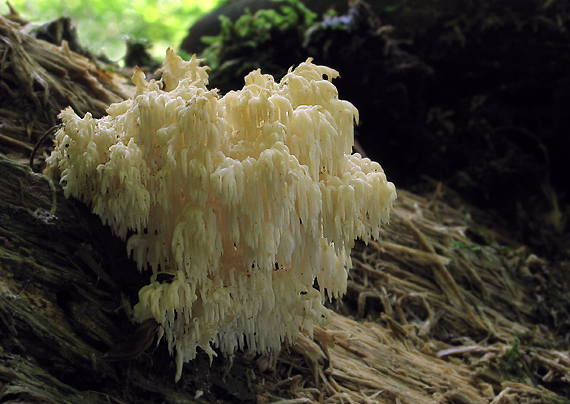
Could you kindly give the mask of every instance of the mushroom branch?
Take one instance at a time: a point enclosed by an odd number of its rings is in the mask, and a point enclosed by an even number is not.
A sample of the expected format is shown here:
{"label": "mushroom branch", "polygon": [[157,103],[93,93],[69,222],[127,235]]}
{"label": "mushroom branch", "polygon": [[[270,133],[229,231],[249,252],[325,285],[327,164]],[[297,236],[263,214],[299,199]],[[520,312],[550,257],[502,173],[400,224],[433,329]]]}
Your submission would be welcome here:
{"label": "mushroom branch", "polygon": [[351,261],[350,252],[357,237],[366,241],[379,235],[380,226],[387,221],[397,193],[379,164],[352,152],[357,111],[351,103],[340,99],[332,80],[339,72],[308,60],[289,72],[278,82],[257,70],[246,75],[243,89],[220,96],[216,90],[209,90],[207,70],[194,55],[188,62],[169,50],[162,69],[162,80],[146,82],[144,74],[138,69],[132,78],[136,86],[135,98],[111,105],[102,119],[95,119],[88,113],[81,119],[70,107],[60,113],[63,124],[56,134],[55,149],[47,161],[46,174],[59,179],[67,195],[85,201],[117,235],[127,240],[127,248],[141,270],[151,269],[150,283],[139,291],[139,303],[133,308],[136,322],[153,318],[160,324],[159,336],[165,339],[172,354],[175,350],[178,380],[184,363],[194,358],[198,347],[215,356],[214,347],[230,355],[236,348],[262,352],[280,348],[282,341],[292,342],[303,328],[310,336],[315,324],[325,324],[330,315],[323,302],[345,294]]}

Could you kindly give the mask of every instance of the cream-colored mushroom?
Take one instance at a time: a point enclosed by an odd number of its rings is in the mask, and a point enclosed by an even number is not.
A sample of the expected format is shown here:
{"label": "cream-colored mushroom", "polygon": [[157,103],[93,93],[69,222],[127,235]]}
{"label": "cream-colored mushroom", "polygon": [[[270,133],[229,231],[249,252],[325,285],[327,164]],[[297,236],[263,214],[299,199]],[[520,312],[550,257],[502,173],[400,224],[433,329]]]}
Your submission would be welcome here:
{"label": "cream-colored mushroom", "polygon": [[[162,71],[162,81],[147,83],[139,70],[132,78],[137,87],[135,98],[109,107],[108,115],[96,121],[88,114],[82,119],[69,108],[61,112],[63,126],[56,134],[55,149],[47,161],[47,174],[60,178],[66,195],[84,200],[123,240],[130,234],[126,246],[141,270],[152,269],[151,283],[141,289],[135,311],[136,321],[155,318],[172,354],[176,351],[178,380],[184,363],[194,358],[198,347],[215,356],[213,347],[230,354],[237,348],[263,352],[280,347],[283,341],[293,341],[301,328],[311,333],[314,324],[325,324],[329,313],[323,305],[325,298],[340,297],[346,292],[347,272],[351,266],[350,251],[356,238],[378,237],[380,225],[387,221],[396,193],[379,164],[352,152],[357,109],[347,101],[340,100],[332,81],[339,73],[329,68],[312,64],[310,59],[288,72],[279,83],[257,70],[246,76],[244,88],[220,97],[216,90],[207,90],[207,71],[194,56],[187,63],[169,50]],[[163,270],[176,275],[171,283],[156,282],[156,275]]]}

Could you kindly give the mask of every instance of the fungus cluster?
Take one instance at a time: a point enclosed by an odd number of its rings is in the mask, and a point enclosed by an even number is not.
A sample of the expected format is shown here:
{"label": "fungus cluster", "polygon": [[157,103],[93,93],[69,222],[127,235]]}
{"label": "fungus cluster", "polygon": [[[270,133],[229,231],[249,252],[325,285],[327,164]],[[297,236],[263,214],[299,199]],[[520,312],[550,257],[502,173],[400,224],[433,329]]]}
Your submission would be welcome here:
{"label": "fungus cluster", "polygon": [[[158,334],[166,339],[171,354],[175,349],[178,380],[184,363],[194,358],[198,347],[214,356],[213,346],[228,354],[243,348],[259,352],[280,348],[282,341],[293,341],[302,328],[311,334],[313,325],[326,322],[328,313],[323,301],[345,294],[353,240],[378,237],[380,225],[387,221],[396,193],[379,164],[352,152],[357,109],[350,103],[340,99],[331,80],[339,75],[335,70],[306,61],[287,73],[279,82],[257,70],[246,75],[244,88],[220,97],[216,90],[209,90],[207,70],[195,56],[187,62],[169,50],[163,66],[161,80],[146,82],[141,70],[132,77],[136,87],[136,97],[110,106],[105,117],[96,120],[88,113],[81,119],[70,107],[60,113],[63,124],[56,135],[55,149],[47,161],[46,174],[60,179],[66,194],[85,201],[117,235],[127,240],[127,248],[141,270],[151,268],[150,283],[139,291],[139,303],[134,307],[135,319],[140,322],[152,317],[162,325]],[[163,280],[165,272],[172,275]]]}

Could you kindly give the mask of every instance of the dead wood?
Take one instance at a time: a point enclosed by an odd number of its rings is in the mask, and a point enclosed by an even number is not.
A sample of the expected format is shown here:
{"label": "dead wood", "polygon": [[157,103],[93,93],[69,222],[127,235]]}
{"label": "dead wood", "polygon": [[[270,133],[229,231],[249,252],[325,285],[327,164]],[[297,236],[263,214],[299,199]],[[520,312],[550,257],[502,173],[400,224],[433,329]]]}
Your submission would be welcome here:
{"label": "dead wood", "polygon": [[28,159],[35,144],[48,129],[57,123],[57,116],[62,109],[71,106],[79,114],[91,113],[95,117],[101,117],[110,103],[120,101],[132,95],[132,89],[127,78],[99,66],[92,60],[71,51],[65,41],[59,46],[34,38],[23,30],[20,24],[0,16],[0,109],[0,152],[18,159]]}
{"label": "dead wood", "polygon": [[529,248],[514,241],[500,227],[488,228],[493,219],[453,198],[449,190],[438,188],[426,198],[400,190],[391,224],[383,229],[380,240],[354,247],[348,294],[332,304],[333,323],[315,329],[314,338],[302,335],[295,344],[265,357],[238,352],[232,360],[217,358],[211,366],[205,354],[186,365],[181,381],[175,385],[173,361],[162,343],[132,360],[110,362],[101,357],[111,347],[117,347],[136,330],[128,317],[139,288],[148,280],[148,274],[140,274],[126,255],[126,248],[81,203],[65,199],[58,184],[15,161],[27,157],[37,139],[55,122],[58,111],[70,104],[80,113],[103,114],[107,104],[130,95],[122,78],[99,68],[93,62],[66,49],[39,41],[22,32],[19,25],[0,18],[0,82],[2,94],[0,113],[0,341],[0,401],[38,403],[274,402],[289,403],[410,403],[502,404],[520,402],[565,403],[570,393],[570,358],[568,352],[568,261],[550,262],[534,255]]}

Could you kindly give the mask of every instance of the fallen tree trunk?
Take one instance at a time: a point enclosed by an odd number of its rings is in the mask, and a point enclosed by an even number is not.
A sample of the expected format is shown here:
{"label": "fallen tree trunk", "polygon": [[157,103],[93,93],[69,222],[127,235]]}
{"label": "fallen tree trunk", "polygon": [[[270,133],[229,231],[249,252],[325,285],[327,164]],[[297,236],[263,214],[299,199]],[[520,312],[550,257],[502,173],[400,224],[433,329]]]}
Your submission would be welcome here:
{"label": "fallen tree trunk", "polygon": [[508,402],[499,397],[540,398],[548,403],[562,398],[540,386],[568,384],[570,361],[567,352],[556,350],[557,336],[546,327],[535,301],[542,297],[537,279],[548,282],[547,273],[555,268],[524,252],[499,244],[484,245],[472,241],[464,234],[482,230],[474,224],[461,225],[465,215],[442,204],[438,208],[439,221],[432,221],[436,204],[401,190],[392,224],[379,241],[355,250],[348,296],[335,304],[332,324],[316,329],[314,341],[303,335],[295,344],[267,357],[237,354],[232,367],[223,359],[216,359],[210,368],[206,354],[187,365],[180,383],[173,384],[174,369],[171,359],[163,346],[130,361],[106,362],[101,354],[116,343],[129,338],[135,328],[127,316],[146,275],[140,274],[126,255],[124,243],[114,237],[81,203],[65,199],[58,184],[6,158],[0,158],[1,179],[0,212],[0,287],[1,338],[0,397],[18,402],[183,402],[231,402],[237,398],[268,403],[280,398],[302,400],[294,402],[342,401],[424,403],[454,402],[467,403]]}
{"label": "fallen tree trunk", "polygon": [[[570,358],[567,351],[568,311],[567,283],[568,261],[548,262],[533,255],[529,249],[512,241],[495,219],[454,199],[452,192],[438,186],[428,198],[400,190],[391,224],[383,229],[380,240],[354,248],[347,296],[331,304],[333,322],[325,327],[316,327],[313,340],[303,334],[294,344],[265,357],[239,352],[232,359],[216,358],[211,366],[205,353],[186,365],[181,380],[175,385],[173,360],[162,343],[136,358],[111,362],[102,356],[110,348],[127,350],[136,327],[130,320],[131,306],[137,302],[137,292],[150,275],[139,272],[126,254],[125,245],[78,201],[65,199],[59,185],[23,165],[38,136],[18,137],[26,131],[5,133],[9,119],[21,109],[50,108],[51,120],[65,100],[35,104],[43,98],[25,92],[53,93],[48,75],[58,71],[40,63],[30,64],[28,79],[8,81],[15,64],[2,64],[2,86],[10,86],[13,94],[29,94],[16,102],[4,99],[0,127],[4,136],[27,146],[18,148],[6,140],[0,159],[0,402],[55,403],[257,402],[310,403],[322,402],[389,403],[493,403],[526,402],[565,403],[570,393]],[[79,57],[88,73],[98,68],[62,47],[47,45],[20,32],[15,24],[1,20],[2,44],[8,44],[4,55],[25,55],[19,61],[36,60],[35,52],[64,52],[70,64]],[[91,76],[90,85],[73,88],[85,92],[80,99],[101,98],[101,87],[118,97],[123,88],[105,80],[106,75]],[[54,122],[42,121],[44,131]],[[33,83],[20,90],[17,83]],[[16,106],[9,114],[6,108],[12,104]],[[44,60],[58,60],[52,55]]]}

